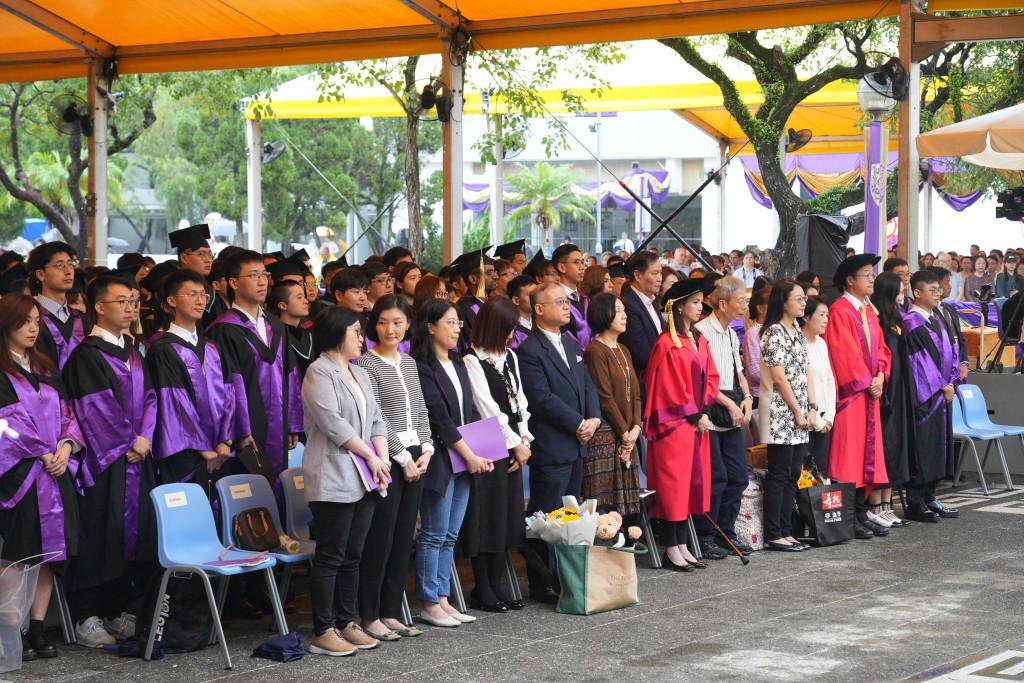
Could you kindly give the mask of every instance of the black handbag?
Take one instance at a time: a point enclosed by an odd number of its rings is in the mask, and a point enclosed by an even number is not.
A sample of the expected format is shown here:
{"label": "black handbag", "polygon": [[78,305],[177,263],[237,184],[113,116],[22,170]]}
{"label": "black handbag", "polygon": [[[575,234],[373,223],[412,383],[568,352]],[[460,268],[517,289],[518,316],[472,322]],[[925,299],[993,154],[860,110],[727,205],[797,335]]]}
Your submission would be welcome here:
{"label": "black handbag", "polygon": [[272,467],[268,459],[264,453],[254,445],[250,444],[237,451],[236,459],[249,474],[261,476],[265,477],[273,489],[275,482],[275,475]]}
{"label": "black handbag", "polygon": [[[729,429],[735,428],[733,421],[728,409],[724,406],[716,402],[709,407],[706,412],[712,424],[720,428]],[[735,359],[735,348],[732,344],[732,336],[730,333],[730,352],[733,356],[733,389],[727,390],[719,389],[719,394],[727,397],[733,401],[737,405],[741,404],[744,396],[738,380],[738,374]]]}
{"label": "black handbag", "polygon": [[233,519],[233,524],[236,547],[242,550],[261,552],[274,550],[280,546],[280,537],[269,511],[263,507],[246,509],[235,515]]}

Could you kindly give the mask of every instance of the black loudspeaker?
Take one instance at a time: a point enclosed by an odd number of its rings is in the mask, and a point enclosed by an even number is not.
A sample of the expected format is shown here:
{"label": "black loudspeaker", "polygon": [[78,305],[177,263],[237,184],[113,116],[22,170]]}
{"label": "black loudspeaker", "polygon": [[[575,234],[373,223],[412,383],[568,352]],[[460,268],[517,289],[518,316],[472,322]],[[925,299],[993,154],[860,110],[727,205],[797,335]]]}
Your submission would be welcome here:
{"label": "black loudspeaker", "polygon": [[838,264],[846,258],[846,246],[849,239],[850,221],[846,216],[802,215],[797,217],[796,236],[797,271],[812,270],[818,275],[822,286],[821,297],[830,304],[840,297],[840,293],[833,285],[833,280]]}

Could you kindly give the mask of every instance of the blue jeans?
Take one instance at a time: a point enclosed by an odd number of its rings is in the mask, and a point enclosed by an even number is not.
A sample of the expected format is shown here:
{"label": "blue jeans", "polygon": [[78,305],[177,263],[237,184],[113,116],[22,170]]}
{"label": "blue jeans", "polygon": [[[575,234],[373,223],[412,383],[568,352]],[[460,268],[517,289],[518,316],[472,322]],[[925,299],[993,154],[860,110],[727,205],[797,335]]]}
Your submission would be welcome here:
{"label": "blue jeans", "polygon": [[466,513],[470,492],[470,480],[468,474],[452,478],[444,496],[425,488],[422,494],[420,508],[422,531],[419,541],[416,560],[416,598],[425,602],[438,603],[440,597],[447,597],[450,593],[450,579],[455,544]]}

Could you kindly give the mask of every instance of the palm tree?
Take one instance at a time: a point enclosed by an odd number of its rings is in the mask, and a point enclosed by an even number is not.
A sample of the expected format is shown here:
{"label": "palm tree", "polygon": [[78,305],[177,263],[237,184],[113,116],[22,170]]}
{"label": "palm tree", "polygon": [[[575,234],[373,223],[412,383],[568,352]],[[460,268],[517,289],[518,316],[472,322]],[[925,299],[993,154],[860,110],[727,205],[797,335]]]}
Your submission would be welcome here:
{"label": "palm tree", "polygon": [[561,223],[561,213],[578,220],[585,219],[597,222],[586,203],[572,190],[582,174],[573,166],[553,166],[545,162],[538,162],[533,170],[520,163],[516,163],[517,173],[508,178],[508,183],[513,193],[518,194],[518,198],[509,198],[510,203],[522,203],[508,214],[509,221],[513,222],[525,216],[532,216],[532,222],[541,230],[540,240],[531,240],[536,244],[542,245],[549,237],[549,230],[559,230]]}

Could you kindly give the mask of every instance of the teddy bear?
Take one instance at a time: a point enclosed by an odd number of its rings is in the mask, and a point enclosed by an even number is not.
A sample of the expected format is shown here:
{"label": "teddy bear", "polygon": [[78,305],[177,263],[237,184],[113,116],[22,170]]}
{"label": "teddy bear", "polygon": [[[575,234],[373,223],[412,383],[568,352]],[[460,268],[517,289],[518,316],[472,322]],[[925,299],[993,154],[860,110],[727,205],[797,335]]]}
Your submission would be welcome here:
{"label": "teddy bear", "polygon": [[632,547],[637,539],[641,536],[641,528],[634,526],[628,527],[625,536],[622,532],[622,517],[617,511],[611,510],[598,516],[594,545],[613,547]]}

